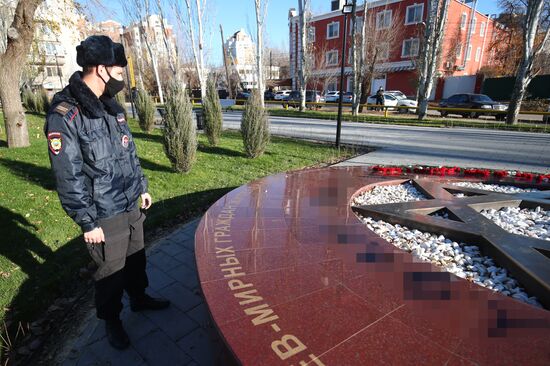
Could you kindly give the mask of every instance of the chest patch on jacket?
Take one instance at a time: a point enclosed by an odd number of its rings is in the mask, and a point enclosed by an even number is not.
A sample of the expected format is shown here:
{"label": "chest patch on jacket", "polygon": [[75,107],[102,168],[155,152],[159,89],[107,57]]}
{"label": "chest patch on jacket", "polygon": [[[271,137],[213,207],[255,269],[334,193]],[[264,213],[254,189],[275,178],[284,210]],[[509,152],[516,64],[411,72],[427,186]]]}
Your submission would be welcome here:
{"label": "chest patch on jacket", "polygon": [[62,142],[61,133],[57,132],[52,132],[48,133],[48,143],[50,151],[55,155],[59,154],[62,148]]}
{"label": "chest patch on jacket", "polygon": [[120,124],[125,124],[126,122],[124,115],[125,114],[118,114],[117,118],[117,122]]}
{"label": "chest patch on jacket", "polygon": [[129,143],[129,139],[128,135],[123,135],[121,139],[122,146],[125,148],[128,148]]}

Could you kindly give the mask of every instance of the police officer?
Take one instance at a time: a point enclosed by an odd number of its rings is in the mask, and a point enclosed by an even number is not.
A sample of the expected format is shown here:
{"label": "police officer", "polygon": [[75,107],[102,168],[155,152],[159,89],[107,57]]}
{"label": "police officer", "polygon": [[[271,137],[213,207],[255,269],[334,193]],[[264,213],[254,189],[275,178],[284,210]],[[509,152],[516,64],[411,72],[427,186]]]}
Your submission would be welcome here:
{"label": "police officer", "polygon": [[142,171],[132,136],[124,116],[124,110],[113,97],[124,88],[123,71],[127,63],[123,46],[107,37],[94,35],[87,38],[77,48],[77,63],[83,68],[83,72],[74,72],[69,81],[69,85],[55,95],[46,119],[45,132],[47,136],[50,160],[56,183],[56,187],[62,206],[68,215],[81,227],[88,250],[98,267],[94,275],[95,285],[95,304],[98,318],[104,319],[109,343],[118,350],[129,347],[129,339],[119,318],[122,307],[121,301],[124,289],[129,295],[131,311],[164,309],[170,305],[168,300],[152,298],[144,292],[148,284],[144,246],[143,225],[145,215],[138,206],[138,201],[141,197],[141,208],[145,210],[151,206],[152,200],[148,192],[148,183]]}
{"label": "police officer", "polygon": [[[385,102],[384,91],[383,87],[380,87],[377,92],[376,95],[376,105],[379,105],[384,106]],[[378,111],[378,108],[377,109]]]}

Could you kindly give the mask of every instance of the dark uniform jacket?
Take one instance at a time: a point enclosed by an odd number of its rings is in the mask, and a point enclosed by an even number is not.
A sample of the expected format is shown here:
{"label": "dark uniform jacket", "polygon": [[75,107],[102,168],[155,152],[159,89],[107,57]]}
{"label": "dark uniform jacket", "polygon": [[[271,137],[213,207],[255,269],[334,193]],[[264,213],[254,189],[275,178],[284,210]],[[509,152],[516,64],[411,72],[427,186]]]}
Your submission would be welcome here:
{"label": "dark uniform jacket", "polygon": [[98,227],[98,219],[107,218],[125,211],[130,211],[136,208],[139,196],[147,191],[147,181],[142,171],[132,136],[124,116],[122,107],[112,98],[97,97],[82,80],[80,71],[70,77],[69,85],[55,95],[46,119],[45,130],[48,142],[50,160],[55,179],[57,191],[63,208],[72,219],[86,232]]}

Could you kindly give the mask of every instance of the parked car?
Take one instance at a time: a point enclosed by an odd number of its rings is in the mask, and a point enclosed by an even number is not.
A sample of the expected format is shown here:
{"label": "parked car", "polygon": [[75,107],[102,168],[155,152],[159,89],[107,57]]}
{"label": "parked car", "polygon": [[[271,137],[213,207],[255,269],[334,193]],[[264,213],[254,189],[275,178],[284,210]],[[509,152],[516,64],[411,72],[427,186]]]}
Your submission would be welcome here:
{"label": "parked car", "polygon": [[324,97],[326,103],[337,103],[339,98],[339,91],[330,91],[326,93]]}
{"label": "parked car", "polygon": [[276,100],[280,101],[288,99],[289,96],[291,92],[291,90],[280,90],[282,91],[278,91],[275,93],[274,100]]}
{"label": "parked car", "polygon": [[[495,113],[495,111],[503,112],[507,111],[508,107],[507,105],[494,101],[486,95],[480,94],[455,94],[448,98],[441,101],[439,106],[443,108],[475,109],[477,111],[465,112],[457,112],[455,113],[461,115],[465,118],[476,118],[482,115],[494,115],[497,120],[505,120],[507,114],[503,113]],[[440,111],[441,116],[444,117],[450,114],[455,114],[451,111]]]}
{"label": "parked car", "polygon": [[225,89],[218,89],[218,95],[220,99],[227,99],[229,95],[229,92]]}
{"label": "parked car", "polygon": [[342,103],[352,103],[353,101],[353,93],[351,92],[346,92],[343,94]]}
{"label": "parked car", "polygon": [[266,90],[264,93],[264,100],[275,100],[275,92],[274,92],[270,90]]}
{"label": "parked car", "polygon": [[392,91],[387,91],[384,93],[390,94],[401,99],[408,99],[406,95],[400,91],[396,90]]}
{"label": "parked car", "polygon": [[[300,91],[292,91],[289,96],[287,100],[283,104],[283,106],[299,107],[301,102],[301,96]],[[322,103],[325,99],[321,96],[320,92],[311,90],[306,90],[306,103]],[[318,109],[321,108],[321,105],[307,105],[307,108],[313,109],[314,108]]]}
{"label": "parked car", "polygon": [[250,92],[244,91],[242,91],[236,94],[236,100],[235,104],[238,105],[244,105],[246,101],[250,96]]}
{"label": "parked car", "polygon": [[[402,113],[406,113],[410,111],[411,113],[415,113],[415,107],[417,107],[417,101],[407,98],[402,92],[384,92],[384,106],[389,107],[410,107],[413,109],[403,108],[399,108],[398,112]],[[376,104],[376,95],[373,95],[367,98],[367,104],[372,105]],[[369,108],[374,109],[374,106]]]}

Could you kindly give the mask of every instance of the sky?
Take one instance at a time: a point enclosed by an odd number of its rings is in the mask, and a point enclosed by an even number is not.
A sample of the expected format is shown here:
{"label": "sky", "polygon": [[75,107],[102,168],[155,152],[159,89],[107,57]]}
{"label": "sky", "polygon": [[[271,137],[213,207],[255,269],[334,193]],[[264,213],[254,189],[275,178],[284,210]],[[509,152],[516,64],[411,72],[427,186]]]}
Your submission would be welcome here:
{"label": "sky", "polygon": [[[221,38],[218,25],[222,24],[224,31],[224,35],[226,39],[235,32],[242,28],[255,38],[256,28],[255,17],[254,0],[207,0],[207,9],[209,17],[210,28],[206,35],[205,43],[209,51],[209,64],[216,66],[221,66],[223,61],[222,55]],[[298,0],[270,0],[266,20],[266,37],[265,42],[268,47],[288,51],[288,9],[297,7]],[[113,19],[125,24],[124,16],[116,0],[102,1],[111,8],[93,11],[94,21]],[[498,13],[498,0],[479,0],[477,7],[481,13]],[[330,11],[330,0],[311,0],[312,13],[318,14]],[[173,19],[172,24],[177,23]]]}

